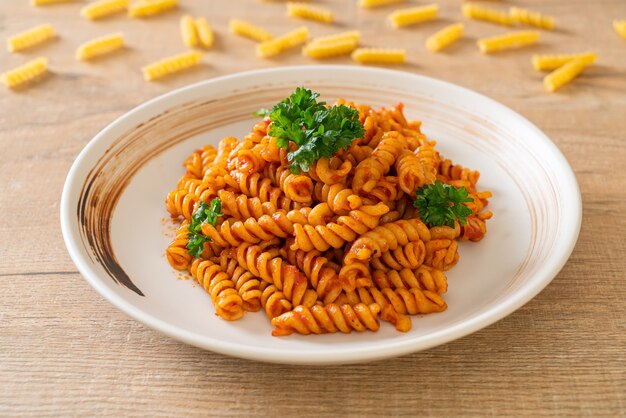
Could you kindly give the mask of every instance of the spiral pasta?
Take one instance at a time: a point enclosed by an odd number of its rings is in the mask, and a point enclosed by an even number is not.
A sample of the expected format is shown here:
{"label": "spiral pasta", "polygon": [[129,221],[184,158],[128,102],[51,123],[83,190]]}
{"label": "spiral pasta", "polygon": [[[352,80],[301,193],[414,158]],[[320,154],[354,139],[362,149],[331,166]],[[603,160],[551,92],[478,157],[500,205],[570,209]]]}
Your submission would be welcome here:
{"label": "spiral pasta", "polygon": [[357,46],[357,42],[352,39],[339,39],[339,40],[319,42],[312,42],[305,46],[302,51],[304,55],[317,59],[328,58],[343,55],[347,55],[354,51]]}
{"label": "spiral pasta", "polygon": [[520,23],[540,28],[549,30],[553,30],[555,26],[554,18],[542,14],[537,12],[526,9],[515,7],[510,7],[509,13],[513,21],[517,23]]}
{"label": "spiral pasta", "polygon": [[462,12],[465,17],[473,19],[480,20],[507,26],[511,26],[514,22],[512,16],[506,13],[490,8],[479,6],[475,4],[469,3],[462,6]]}
{"label": "spiral pasta", "polygon": [[264,29],[245,21],[238,19],[231,19],[229,22],[229,28],[230,32],[238,35],[246,37],[259,42],[264,42],[273,39],[273,35],[269,32]]}
{"label": "spiral pasta", "polygon": [[105,55],[115,51],[124,47],[124,39],[122,33],[116,33],[91,40],[79,46],[75,54],[77,60],[88,60],[95,57]]}
{"label": "spiral pasta", "polygon": [[303,335],[341,332],[346,333],[353,331],[362,332],[367,330],[376,331],[380,328],[377,318],[380,309],[377,304],[366,305],[361,303],[354,306],[330,304],[325,306],[316,305],[309,308],[304,306],[297,306],[293,311],[287,312],[273,319],[272,324],[275,328],[271,335],[278,336],[286,336],[295,332]]}
{"label": "spiral pasta", "polygon": [[214,43],[214,34],[212,29],[205,17],[200,17],[195,20],[195,26],[197,31],[199,42],[206,50],[212,47]]}
{"label": "spiral pasta", "polygon": [[403,49],[393,49],[371,48],[356,48],[351,55],[352,59],[363,64],[371,63],[394,64],[403,64],[406,60],[406,51]]}
{"label": "spiral pasta", "polygon": [[8,52],[15,52],[27,49],[52,39],[56,33],[51,24],[43,24],[11,36],[7,40]]}
{"label": "spiral pasta", "polygon": [[398,10],[392,13],[389,18],[393,26],[397,28],[412,25],[419,23],[436,19],[438,12],[438,6],[434,4],[424,6],[416,7],[406,9]]}
{"label": "spiral pasta", "polygon": [[256,51],[257,56],[263,58],[269,58],[279,54],[287,50],[298,46],[306,42],[309,38],[309,30],[305,27],[301,27],[277,38],[265,41],[258,45]]}
{"label": "spiral pasta", "polygon": [[0,81],[8,88],[18,88],[28,83],[30,83],[40,78],[47,70],[47,59],[42,57],[30,61],[21,66],[6,72],[0,75]]}
{"label": "spiral pasta", "polygon": [[185,46],[191,48],[197,46],[199,42],[198,32],[197,31],[195,21],[191,15],[183,15],[180,20],[180,27],[181,37]]}
{"label": "spiral pasta", "polygon": [[143,67],[142,72],[146,81],[152,81],[157,79],[174,73],[179,72],[199,64],[200,61],[203,55],[201,53],[194,51],[189,52],[169,57]]}
{"label": "spiral pasta", "polygon": [[[207,146],[192,150],[183,162],[183,174],[165,200],[166,209],[179,226],[164,255],[174,270],[189,271],[209,294],[219,317],[235,321],[247,312],[263,311],[272,322],[274,336],[379,330],[379,321],[391,323],[398,331],[407,332],[412,328],[411,315],[444,312],[448,306],[443,298],[448,289],[447,271],[459,263],[462,246],[481,241],[486,236],[487,222],[493,215],[488,206],[492,193],[478,188],[479,172],[455,163],[439,154],[435,142],[421,133],[421,122],[406,120],[402,103],[378,109],[340,99],[337,103],[356,109],[364,134],[331,156],[318,158],[308,166],[308,171],[291,172],[288,153],[295,150],[295,143],[284,149],[271,134],[272,117],[263,117],[242,139],[224,137],[217,147]],[[439,226],[423,223],[414,201],[417,192],[437,181],[456,188],[464,187],[472,201],[464,202],[468,215],[462,220]],[[354,35],[348,32],[335,37],[354,42]],[[337,43],[322,38],[317,45]]]}
{"label": "spiral pasta", "polygon": [[149,0],[151,1],[138,2],[133,4],[128,7],[128,16],[132,18],[141,18],[148,17],[162,13],[170,10],[178,6],[178,0]]}
{"label": "spiral pasta", "polygon": [[532,60],[533,67],[537,70],[541,71],[550,70],[554,70],[577,58],[581,58],[588,64],[592,64],[597,58],[596,54],[592,52],[584,52],[586,53],[574,54],[546,55],[533,55]]}
{"label": "spiral pasta", "polygon": [[110,16],[110,15],[125,11],[129,5],[129,0],[100,0],[84,6],[79,13],[84,17],[91,20],[95,20]]}
{"label": "spiral pasta", "polygon": [[305,3],[299,2],[287,2],[287,16],[292,17],[313,20],[323,23],[332,23],[334,19],[334,14],[329,10],[319,7],[311,6]]}
{"label": "spiral pasta", "polygon": [[477,45],[482,53],[489,53],[512,49],[520,48],[534,44],[540,40],[540,34],[536,31],[517,31],[494,37],[488,38],[482,38],[477,41]]}
{"label": "spiral pasta", "polygon": [[430,50],[435,52],[440,51],[449,45],[455,42],[459,39],[463,37],[464,29],[463,23],[457,23],[448,26],[444,28],[427,38],[426,43],[426,47]]}
{"label": "spiral pasta", "polygon": [[546,76],[544,78],[544,84],[546,91],[553,92],[559,88],[568,83],[581,74],[586,67],[590,65],[590,61],[584,57],[580,57],[568,62],[561,67],[555,70]]}
{"label": "spiral pasta", "polygon": [[404,2],[404,0],[359,0],[359,6],[363,8],[373,8],[388,5],[400,3]]}
{"label": "spiral pasta", "polygon": [[616,33],[621,37],[626,39],[626,20],[616,20],[614,21],[613,22],[613,27]]}

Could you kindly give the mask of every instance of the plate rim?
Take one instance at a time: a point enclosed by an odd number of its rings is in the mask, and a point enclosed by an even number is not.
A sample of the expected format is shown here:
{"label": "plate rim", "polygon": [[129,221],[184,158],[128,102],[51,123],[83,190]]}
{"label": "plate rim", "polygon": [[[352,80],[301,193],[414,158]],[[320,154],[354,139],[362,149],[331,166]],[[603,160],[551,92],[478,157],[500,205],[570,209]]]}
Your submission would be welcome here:
{"label": "plate rim", "polygon": [[[103,128],[87,143],[75,159],[67,175],[62,192],[60,208],[60,216],[62,235],[71,258],[82,276],[103,298],[129,316],[154,330],[185,343],[222,354],[258,361],[286,364],[304,364],[313,365],[358,363],[403,355],[437,346],[471,334],[504,318],[523,306],[543,290],[556,276],[567,262],[576,245],[582,224],[582,198],[575,174],[566,158],[554,142],[542,131],[525,117],[497,101],[477,92],[450,82],[418,74],[390,69],[341,65],[302,65],[298,66],[283,66],[239,72],[201,81],[178,88],[141,103],[118,117]],[[74,207],[70,207],[71,195],[80,186],[78,173],[93,148],[120,124],[152,106],[195,89],[243,78],[297,71],[310,73],[321,70],[330,70],[359,72],[374,77],[396,76],[400,75],[458,91],[468,97],[484,101],[506,115],[517,119],[548,147],[559,163],[559,175],[570,188],[564,192],[575,201],[568,202],[569,222],[558,231],[568,244],[561,244],[556,250],[559,261],[552,260],[548,271],[535,273],[530,280],[504,300],[474,317],[419,338],[424,340],[418,346],[415,339],[391,342],[383,347],[337,349],[331,353],[317,353],[313,350],[301,350],[295,355],[292,350],[277,348],[257,348],[252,350],[249,345],[223,341],[180,328],[145,312],[133,304],[118,296],[103,283],[97,272],[92,269],[87,251],[79,237],[72,232]]]}

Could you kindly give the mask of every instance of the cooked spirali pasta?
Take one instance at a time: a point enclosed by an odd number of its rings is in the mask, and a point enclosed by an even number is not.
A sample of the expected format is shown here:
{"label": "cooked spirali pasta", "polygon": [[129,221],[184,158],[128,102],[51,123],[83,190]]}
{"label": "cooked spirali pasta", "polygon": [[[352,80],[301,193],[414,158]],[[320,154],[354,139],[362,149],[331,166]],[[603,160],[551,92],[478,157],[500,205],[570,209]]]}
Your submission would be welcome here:
{"label": "cooked spirali pasta", "polygon": [[[276,336],[377,331],[386,321],[402,332],[410,331],[412,324],[411,315],[439,313],[446,310],[447,272],[461,261],[462,247],[484,239],[492,212],[487,208],[492,193],[478,188],[479,172],[456,163],[440,155],[436,143],[421,132],[421,122],[406,120],[403,104],[378,109],[340,99],[336,104],[354,109],[356,122],[363,128],[362,133],[339,151],[322,155],[302,170],[293,170],[293,154],[299,147],[293,141],[285,146],[278,141],[271,115],[263,118],[243,138],[225,137],[216,148],[209,145],[193,150],[183,162],[184,172],[165,200],[167,210],[178,227],[164,255],[174,269],[189,272],[208,293],[218,316],[231,321],[241,318],[245,312],[263,311],[271,321]],[[467,216],[448,224],[434,224],[422,217],[416,198],[420,191],[437,184],[465,191],[469,199],[463,203]]]}

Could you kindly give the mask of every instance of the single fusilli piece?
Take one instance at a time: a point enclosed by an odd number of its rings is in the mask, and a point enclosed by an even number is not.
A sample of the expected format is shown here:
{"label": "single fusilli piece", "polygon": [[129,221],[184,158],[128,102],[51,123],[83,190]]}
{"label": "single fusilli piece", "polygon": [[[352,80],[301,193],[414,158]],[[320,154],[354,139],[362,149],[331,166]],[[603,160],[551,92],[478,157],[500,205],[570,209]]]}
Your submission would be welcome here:
{"label": "single fusilli piece", "polygon": [[377,183],[390,169],[403,150],[407,148],[407,142],[402,135],[395,131],[392,131],[384,133],[383,138],[373,151],[370,157],[360,162],[355,169],[355,172],[352,184],[352,188],[356,194],[362,190],[366,192],[372,191],[375,187]]}
{"label": "single fusilli piece", "polygon": [[[437,292],[415,288],[408,289],[406,288],[385,288],[379,289],[375,287],[361,287],[352,292],[347,292],[348,301],[352,300],[367,304],[376,304],[383,309],[389,303],[397,313],[411,315],[441,312],[447,309],[447,305],[443,299]],[[350,302],[351,306],[354,303]]]}
{"label": "single fusilli piece", "polygon": [[438,12],[438,6],[434,3],[429,5],[398,10],[392,13],[389,18],[393,26],[397,28],[412,25],[419,23],[436,19]]}
{"label": "single fusilli piece", "polygon": [[512,49],[516,49],[534,44],[540,40],[540,34],[536,31],[517,31],[494,37],[488,38],[482,38],[477,41],[477,45],[482,53],[489,53]]}
{"label": "single fusilli piece", "polygon": [[550,92],[553,92],[562,86],[568,83],[578,76],[583,70],[593,62],[583,57],[581,58],[577,58],[568,62],[561,67],[557,69],[545,76],[543,81],[545,89]]}
{"label": "single fusilli piece", "polygon": [[198,65],[203,55],[200,52],[194,51],[189,52],[169,57],[143,67],[142,72],[146,81],[152,81],[157,79],[189,68]]}
{"label": "single fusilli piece", "polygon": [[288,261],[302,271],[310,281],[312,287],[316,290],[318,297],[325,305],[334,302],[343,289],[343,284],[339,279],[336,269],[336,265],[330,262],[327,258],[320,255],[321,253],[315,250],[310,251],[296,250],[291,250],[289,240],[283,250]]}
{"label": "single fusilli piece", "polygon": [[303,49],[303,54],[316,59],[320,59],[327,58],[349,54],[355,50],[357,46],[357,42],[350,39],[342,39],[344,40],[330,41],[319,43],[312,42],[306,45]]}
{"label": "single fusilli piece", "polygon": [[334,15],[332,11],[319,7],[311,6],[305,3],[297,2],[288,2],[286,6],[287,6],[287,16],[292,17],[313,20],[324,23],[332,23],[334,19]]}
{"label": "single fusilli piece", "polygon": [[212,29],[208,22],[204,17],[200,17],[195,20],[195,24],[198,35],[199,40],[202,47],[208,49],[212,47],[214,43],[214,34]]}
{"label": "single fusilli piece", "polygon": [[197,31],[195,21],[191,15],[183,15],[180,20],[180,29],[181,37],[185,46],[191,48],[197,46],[199,42],[198,32]]}
{"label": "single fusilli piece", "polygon": [[7,88],[18,88],[39,78],[47,71],[47,59],[42,57],[28,62],[25,64],[12,70],[10,70],[0,75],[0,80]]}
{"label": "single fusilli piece", "polygon": [[269,32],[264,29],[245,21],[238,19],[231,19],[229,23],[229,28],[230,32],[235,34],[249,38],[255,40],[259,42],[263,42],[268,41],[273,39],[273,35]]}
{"label": "single fusilli piece", "polygon": [[360,63],[366,64],[370,63],[393,64],[403,64],[406,60],[406,51],[403,49],[393,49],[371,48],[357,48],[351,55],[352,59]]}
{"label": "single fusilli piece", "polygon": [[589,64],[594,63],[597,57],[595,53],[591,52],[584,52],[586,53],[572,54],[548,55],[532,55],[532,64],[535,69],[541,71],[556,69],[577,58],[582,58]]}
{"label": "single fusilli piece", "polygon": [[314,191],[314,196],[318,201],[327,203],[330,209],[337,215],[347,215],[351,210],[358,209],[362,204],[362,200],[358,195],[354,194],[353,190],[342,183],[330,185],[319,182],[315,184]]}
{"label": "single fusilli piece", "polygon": [[373,268],[380,271],[399,270],[404,268],[413,269],[417,269],[423,264],[426,253],[426,248],[424,242],[420,240],[416,241],[410,242],[393,250],[383,252],[380,257],[374,258],[370,261]]}
{"label": "single fusilli piece", "polygon": [[36,6],[52,4],[61,3],[72,2],[76,0],[31,0],[31,4]]}
{"label": "single fusilli piece", "polygon": [[132,18],[139,18],[148,17],[162,13],[172,9],[178,6],[178,0],[151,0],[149,1],[144,1],[138,2],[133,4],[128,7],[128,16]]}
{"label": "single fusilli piece", "polygon": [[81,45],[77,48],[75,56],[77,60],[88,60],[95,57],[105,55],[124,47],[124,39],[122,33],[116,33],[91,40]]}
{"label": "single fusilli piece", "polygon": [[613,22],[613,27],[616,33],[621,37],[626,39],[626,20],[616,20],[614,21]]}
{"label": "single fusilli piece", "polygon": [[348,333],[354,330],[360,332],[368,330],[377,331],[379,327],[377,316],[380,311],[379,305],[373,304],[369,305],[359,304],[354,306],[329,304],[324,306],[315,305],[311,307],[297,306],[293,311],[287,312],[273,319],[272,324],[275,328],[271,335],[278,336],[286,336],[295,332],[303,335],[341,332]]}
{"label": "single fusilli piece", "polygon": [[509,26],[514,23],[513,18],[508,14],[504,12],[490,8],[479,6],[475,4],[468,3],[462,6],[462,12],[465,17],[473,19],[487,21],[493,23]]}
{"label": "single fusilli piece", "polygon": [[286,34],[271,40],[263,42],[257,46],[256,55],[262,58],[268,58],[279,54],[287,50],[298,46],[306,42],[309,38],[309,30],[305,27],[301,27]]}
{"label": "single fusilli piece", "polygon": [[427,290],[441,294],[446,293],[448,288],[447,278],[442,270],[432,268],[428,266],[420,266],[415,269],[403,268],[387,270],[376,270],[372,273],[373,283],[380,289],[387,288],[398,289],[402,288]]}
{"label": "single fusilli piece", "polygon": [[363,8],[374,8],[376,7],[388,5],[400,3],[404,2],[404,0],[359,0],[359,6]]}
{"label": "single fusilli piece", "polygon": [[344,258],[344,262],[346,265],[380,256],[387,251],[392,251],[401,246],[420,240],[426,242],[430,241],[431,238],[429,229],[418,219],[412,219],[408,220],[400,220],[379,226],[369,231],[362,235],[355,241],[347,252]]}
{"label": "single fusilli piece", "polygon": [[7,45],[9,53],[23,50],[40,44],[55,37],[55,29],[49,24],[44,24],[14,35],[7,38]]}
{"label": "single fusilli piece", "polygon": [[220,266],[208,260],[196,259],[191,264],[189,268],[190,273],[209,294],[215,306],[217,315],[226,320],[232,321],[240,318],[244,315],[243,301],[237,290],[235,285],[227,273],[222,270]]}
{"label": "single fusilli piece", "polygon": [[444,28],[427,38],[426,42],[426,46],[429,50],[434,51],[439,51],[463,37],[464,29],[463,23],[457,23],[448,26]]}
{"label": "single fusilli piece", "polygon": [[186,270],[189,266],[193,257],[189,253],[186,247],[188,240],[188,223],[184,221],[177,231],[174,239],[166,249],[166,257],[170,265],[177,270]]}
{"label": "single fusilli piece", "polygon": [[95,20],[109,16],[113,14],[125,11],[129,5],[129,0],[100,0],[84,6],[79,13],[84,17],[91,20]]}
{"label": "single fusilli piece", "polygon": [[355,30],[351,31],[348,31],[326,36],[313,38],[309,44],[316,44],[333,43],[341,41],[353,41],[358,44],[361,35],[360,31]]}
{"label": "single fusilli piece", "polygon": [[513,21],[517,23],[520,23],[540,28],[549,30],[553,30],[555,26],[555,22],[554,18],[542,14],[537,12],[526,9],[515,7],[510,7],[509,13]]}

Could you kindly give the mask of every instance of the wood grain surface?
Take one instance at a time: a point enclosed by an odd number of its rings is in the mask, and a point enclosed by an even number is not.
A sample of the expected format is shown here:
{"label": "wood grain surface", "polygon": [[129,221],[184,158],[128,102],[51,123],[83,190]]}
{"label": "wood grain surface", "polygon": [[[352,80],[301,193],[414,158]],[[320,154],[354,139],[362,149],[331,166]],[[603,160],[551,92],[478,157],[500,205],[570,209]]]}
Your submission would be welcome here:
{"label": "wood grain surface", "polygon": [[[411,61],[401,69],[450,81],[486,94],[524,115],[548,134],[567,157],[577,175],[583,197],[584,217],[579,241],[566,267],[542,293],[515,313],[488,328],[460,340],[416,354],[370,364],[335,367],[300,367],[263,364],[226,357],[182,344],[144,327],[103,300],[78,274],[63,244],[59,223],[59,199],[67,171],[80,150],[105,125],[143,101],[192,82],[248,69],[311,63],[297,51],[267,61],[254,58],[254,42],[229,35],[226,24],[231,17],[247,18],[279,34],[303,23],[285,18],[284,4],[245,0],[181,0],[182,9],[146,20],[130,20],[122,15],[92,23],[77,16],[82,2],[35,8],[22,1],[0,1],[0,38],[44,22],[52,23],[61,35],[57,40],[19,55],[0,51],[0,72],[38,56],[49,57],[51,73],[43,81],[27,89],[0,93],[0,416],[84,416],[101,415],[196,416],[383,416],[470,416],[626,416],[626,197],[626,176],[622,170],[626,156],[626,40],[619,38],[611,28],[612,19],[626,19],[626,0],[572,0],[489,2],[496,7],[515,5],[537,8],[558,18],[559,31],[545,34],[537,47],[491,56],[480,56],[474,43],[477,37],[502,33],[506,29],[480,21],[467,23],[468,38],[441,54],[428,53],[422,44],[427,36],[447,23],[460,19],[460,0],[440,0],[442,20],[396,31],[384,21],[393,6],[374,11],[358,9],[353,0],[323,1],[339,16],[336,25],[307,24],[315,36],[350,28],[360,28],[365,45],[406,47]],[[178,34],[178,20],[183,12],[206,16],[216,31],[216,48],[207,54],[205,64],[189,72],[154,83],[144,83],[139,68],[149,62],[184,50]],[[544,93],[540,74],[531,69],[530,55],[535,52],[574,52],[596,50],[600,61],[576,81],[553,94]],[[90,38],[123,30],[130,48],[109,57],[88,63],[74,61],[75,47]],[[346,57],[328,62],[350,63]]]}

